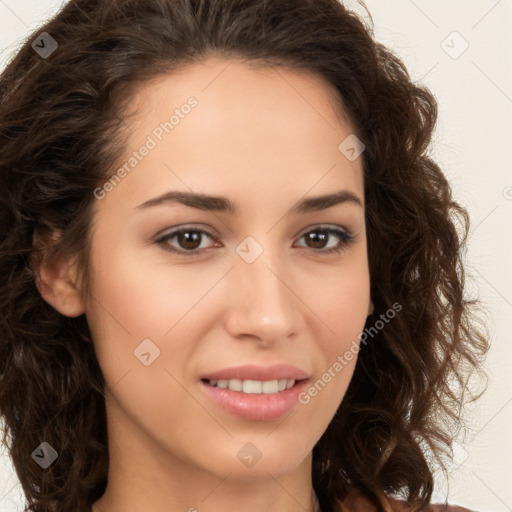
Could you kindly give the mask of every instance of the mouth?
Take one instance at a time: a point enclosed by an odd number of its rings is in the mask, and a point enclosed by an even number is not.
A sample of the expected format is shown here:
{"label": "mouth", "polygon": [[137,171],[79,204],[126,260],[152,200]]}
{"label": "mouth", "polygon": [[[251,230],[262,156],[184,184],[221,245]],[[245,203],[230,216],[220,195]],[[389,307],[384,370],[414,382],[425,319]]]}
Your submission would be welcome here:
{"label": "mouth", "polygon": [[216,380],[210,379],[200,379],[206,384],[215,388],[227,389],[231,391],[247,394],[261,394],[272,395],[277,394],[292,388],[298,383],[307,379],[295,380],[297,379],[279,379],[262,381],[258,380],[223,379]]}
{"label": "mouth", "polygon": [[288,414],[300,404],[299,399],[300,394],[305,391],[309,378],[297,380],[293,379],[276,379],[267,381],[232,379],[220,379],[216,380],[204,378],[199,381],[200,388],[207,398],[224,412],[249,421],[276,421]]}

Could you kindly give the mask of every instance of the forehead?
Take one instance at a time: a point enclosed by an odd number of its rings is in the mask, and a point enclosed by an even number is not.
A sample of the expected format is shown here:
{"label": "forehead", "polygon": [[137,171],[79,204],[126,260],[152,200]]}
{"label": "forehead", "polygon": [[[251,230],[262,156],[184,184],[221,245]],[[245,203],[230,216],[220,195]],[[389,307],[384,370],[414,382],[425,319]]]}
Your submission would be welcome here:
{"label": "forehead", "polygon": [[124,162],[142,146],[150,144],[152,149],[136,165],[136,172],[131,172],[123,183],[124,191],[138,201],[162,191],[163,187],[228,195],[230,188],[235,196],[243,189],[278,198],[288,190],[301,197],[314,187],[312,195],[341,188],[362,189],[361,158],[350,162],[339,150],[340,143],[354,132],[347,118],[342,117],[338,92],[324,80],[312,74],[274,68],[255,68],[241,61],[210,59],[155,78],[140,86],[131,100],[126,122],[131,127]]}
{"label": "forehead", "polygon": [[[351,124],[343,108],[343,99],[336,87],[323,77],[313,71],[282,66],[271,66],[260,61],[248,61],[234,58],[230,59],[217,56],[211,56],[199,62],[189,63],[155,76],[151,79],[141,83],[134,89],[126,113],[132,114],[142,108],[142,114],[149,114],[149,109],[158,107],[160,116],[175,102],[194,92],[196,97],[201,96],[212,101],[212,105],[227,106],[222,102],[227,100],[230,106],[236,105],[240,108],[258,104],[258,100],[268,102],[269,108],[277,102],[283,106],[295,106],[301,111],[306,105],[329,125],[333,125],[340,121]],[[140,121],[144,116],[136,116]]]}

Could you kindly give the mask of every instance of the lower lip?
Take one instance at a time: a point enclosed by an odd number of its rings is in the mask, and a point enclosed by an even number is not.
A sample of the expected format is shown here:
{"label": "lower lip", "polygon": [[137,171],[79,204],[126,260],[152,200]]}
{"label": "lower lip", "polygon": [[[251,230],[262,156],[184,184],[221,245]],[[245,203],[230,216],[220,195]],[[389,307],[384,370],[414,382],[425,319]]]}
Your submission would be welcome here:
{"label": "lower lip", "polygon": [[200,381],[200,386],[207,395],[218,405],[227,412],[248,420],[255,421],[270,421],[278,419],[289,412],[299,403],[298,398],[299,394],[303,391],[307,384],[307,380],[301,380],[292,387],[283,391],[273,394],[262,394],[237,392],[227,389],[215,387],[211,386],[204,381]]}

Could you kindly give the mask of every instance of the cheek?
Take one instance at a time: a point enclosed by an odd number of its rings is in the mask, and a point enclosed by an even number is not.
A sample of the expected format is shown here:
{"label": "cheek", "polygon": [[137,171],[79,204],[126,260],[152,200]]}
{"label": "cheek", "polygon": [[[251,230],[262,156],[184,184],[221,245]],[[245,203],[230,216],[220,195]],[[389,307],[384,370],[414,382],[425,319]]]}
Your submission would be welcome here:
{"label": "cheek", "polygon": [[[364,329],[367,320],[370,295],[370,282],[367,267],[364,262],[351,266],[351,271],[345,271],[339,274],[326,286],[322,287],[322,293],[317,296],[318,316],[328,327],[323,326],[322,335],[317,338],[322,357],[321,367],[323,372],[319,377],[321,381],[312,392],[313,395],[319,394],[319,400],[323,402],[328,409],[335,407],[340,403],[350,382],[356,365],[360,344],[360,336]],[[331,388],[325,393],[319,393],[325,387]]]}
{"label": "cheek", "polygon": [[[110,383],[116,382],[130,370],[131,375],[148,368],[143,363],[144,358],[149,359],[151,368],[182,368],[194,349],[194,339],[193,328],[197,326],[207,301],[200,300],[218,279],[210,272],[185,272],[182,267],[144,261],[132,248],[122,246],[118,239],[111,243],[106,239],[102,242],[98,236],[97,250],[94,254],[91,263],[93,271],[91,278],[91,297],[87,311],[87,317],[94,343],[97,357],[106,379]],[[148,378],[145,373],[140,379]],[[164,380],[170,379],[166,373]]]}
{"label": "cheek", "polygon": [[93,274],[91,280],[91,292],[93,296],[89,310],[96,326],[109,332],[123,332],[122,337],[129,337],[134,341],[141,337],[161,336],[167,332],[175,322],[175,318],[184,308],[184,296],[188,289],[175,279],[179,272],[170,275],[168,269],[144,263],[136,258],[133,250],[120,244],[113,244],[109,247],[108,242],[94,253],[92,261]]}
{"label": "cheek", "polygon": [[[323,279],[322,285],[316,295],[316,302],[311,303],[319,305],[319,316],[329,327],[328,331],[336,341],[336,348],[343,348],[348,339],[352,339],[363,331],[367,317],[370,299],[370,280],[366,261],[362,258],[352,264],[337,270],[335,274],[328,279]],[[311,297],[310,301],[315,300]]]}
{"label": "cheek", "polygon": [[162,348],[162,337],[175,323],[173,311],[178,309],[179,301],[176,294],[168,293],[162,281],[158,282],[151,278],[151,273],[157,272],[151,268],[141,269],[140,264],[136,264],[133,252],[119,244],[111,243],[106,239],[102,240],[99,236],[96,241],[98,249],[94,252],[91,261],[91,294],[87,309],[87,317],[95,347],[97,358],[108,381],[115,382],[129,370],[133,371],[143,365],[134,353],[144,340],[151,340],[156,347],[149,346],[154,358]]}

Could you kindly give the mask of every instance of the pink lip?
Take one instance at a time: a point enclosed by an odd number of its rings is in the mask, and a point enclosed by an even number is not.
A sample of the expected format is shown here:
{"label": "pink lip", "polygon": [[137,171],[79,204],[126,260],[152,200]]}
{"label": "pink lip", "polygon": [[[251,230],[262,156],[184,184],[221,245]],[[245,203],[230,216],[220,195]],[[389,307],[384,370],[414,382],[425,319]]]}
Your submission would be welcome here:
{"label": "pink lip", "polygon": [[228,368],[210,373],[202,376],[201,379],[216,380],[227,380],[231,379],[248,380],[255,380],[266,381],[284,379],[288,379],[301,380],[306,379],[310,376],[306,372],[296,367],[285,364],[278,364],[266,367],[253,365],[246,365]]}
{"label": "pink lip", "polygon": [[[256,421],[270,421],[275,420],[290,412],[299,403],[298,396],[305,388],[309,379],[296,382],[294,386],[290,388],[274,394],[250,394],[211,386],[206,382],[202,381],[198,382],[202,391],[220,407],[226,411],[247,420]],[[266,378],[264,380],[275,380]],[[263,380],[260,378],[254,380]]]}

